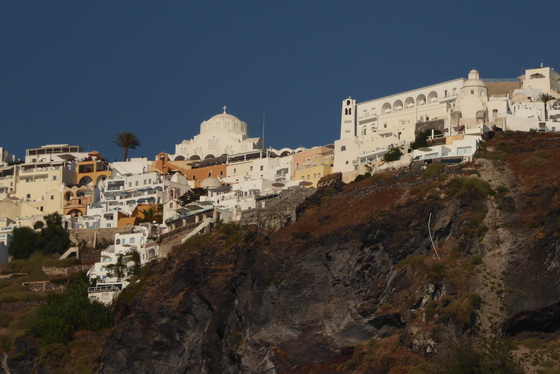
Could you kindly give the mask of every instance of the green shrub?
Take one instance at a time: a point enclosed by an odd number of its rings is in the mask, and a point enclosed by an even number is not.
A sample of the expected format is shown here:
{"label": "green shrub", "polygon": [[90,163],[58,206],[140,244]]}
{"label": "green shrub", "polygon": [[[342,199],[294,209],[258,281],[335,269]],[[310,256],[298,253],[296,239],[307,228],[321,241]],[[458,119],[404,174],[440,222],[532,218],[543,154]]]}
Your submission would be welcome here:
{"label": "green shrub", "polygon": [[[410,145],[411,150],[412,149],[417,149],[423,147],[428,147],[427,139],[432,133],[432,129],[428,129],[423,131],[416,134],[415,139]],[[442,135],[442,133],[440,130],[434,129],[434,135]]]}
{"label": "green shrub", "polygon": [[131,302],[134,297],[139,293],[140,293],[143,288],[144,284],[142,281],[137,281],[133,278],[130,283],[127,287],[123,289],[118,298],[118,302]]}
{"label": "green shrub", "polygon": [[496,188],[496,192],[498,196],[502,196],[508,193],[509,193],[510,189],[505,186],[501,185]]}
{"label": "green shrub", "polygon": [[34,252],[40,251],[44,254],[49,255],[55,253],[62,253],[67,250],[70,244],[69,234],[62,226],[62,218],[57,212],[43,217],[48,224],[40,229],[40,234],[28,227],[15,228],[13,231],[13,239],[8,252],[16,259],[27,259]]}
{"label": "green shrub", "polygon": [[438,282],[442,280],[446,275],[446,269],[445,264],[440,261],[436,261],[431,265],[430,269],[430,273],[428,273],[428,279],[433,282]]}
{"label": "green shrub", "polygon": [[511,143],[509,142],[501,141],[496,144],[495,143],[494,149],[497,151],[503,152],[508,154],[511,153]]}
{"label": "green shrub", "polygon": [[63,344],[57,343],[53,343],[55,344],[50,344],[42,348],[38,360],[38,365],[51,365],[56,366],[63,365],[70,360],[70,352],[68,348]]}
{"label": "green shrub", "polygon": [[532,155],[527,158],[521,162],[521,165],[527,168],[538,167],[545,165],[549,162],[548,159],[535,156],[536,155]]}
{"label": "green shrub", "polygon": [[413,270],[417,270],[422,267],[424,263],[428,257],[423,255],[408,255],[400,261],[397,265],[397,267],[403,267],[407,265],[410,265]]}
{"label": "green shrub", "polygon": [[208,233],[202,234],[197,234],[188,239],[182,246],[181,248],[184,249],[195,248],[200,247],[207,243],[210,240],[211,234],[209,231]]}
{"label": "green shrub", "polygon": [[9,254],[15,259],[26,259],[33,253],[40,250],[40,238],[39,234],[32,229],[28,227],[21,227],[13,229],[13,238],[9,248]]}
{"label": "green shrub", "polygon": [[489,151],[479,155],[480,158],[483,158],[491,160],[498,161],[502,162],[506,160],[508,153],[501,151]]}
{"label": "green shrub", "polygon": [[422,175],[423,180],[424,179],[428,179],[438,177],[440,176],[445,168],[445,164],[433,163],[427,166]]}
{"label": "green shrub", "polygon": [[38,313],[38,319],[33,325],[32,329],[39,337],[44,346],[57,343],[64,344],[70,341],[74,332],[85,329],[96,331],[108,327],[112,325],[112,316],[110,308],[98,302],[90,302],[87,296],[87,284],[83,278],[76,278],[70,284],[67,291],[63,294],[59,295],[49,295],[47,299],[47,303],[39,308]]}
{"label": "green shrub", "polygon": [[[356,177],[352,182],[353,183],[357,183],[368,179],[372,176],[371,175],[370,173],[364,173],[366,174],[361,174],[357,176]],[[329,196],[324,194],[323,194],[325,196]]]}
{"label": "green shrub", "polygon": [[470,218],[467,223],[463,226],[463,230],[465,234],[471,237],[482,236],[488,229],[484,224],[484,220],[488,210],[481,210],[477,212],[472,214],[471,214]]}
{"label": "green shrub", "polygon": [[526,347],[534,350],[537,349],[542,349],[546,348],[547,344],[546,342],[540,339],[536,338],[529,338],[522,341],[521,340],[521,344]]}
{"label": "green shrub", "polygon": [[536,158],[549,159],[551,156],[551,154],[549,150],[538,150],[533,152],[533,156],[538,157]]}
{"label": "green shrub", "polygon": [[482,256],[478,255],[472,255],[471,257],[470,255],[469,261],[471,265],[476,266],[482,264]]}
{"label": "green shrub", "polygon": [[390,162],[399,160],[403,154],[400,148],[391,146],[388,150],[383,156],[383,160],[386,162]]}
{"label": "green shrub", "polygon": [[436,356],[433,365],[431,372],[435,374],[461,374],[465,373],[476,374],[520,374],[524,373],[522,366],[511,352],[511,346],[507,340],[501,338],[479,339],[475,339],[471,337],[459,336],[454,336],[446,339],[441,344],[441,349]]}
{"label": "green shrub", "polygon": [[457,177],[452,180],[449,185],[451,194],[456,195],[458,198],[466,200],[468,202],[475,202],[480,201],[486,199],[488,195],[494,195],[495,193],[487,182],[477,178],[473,177]]}

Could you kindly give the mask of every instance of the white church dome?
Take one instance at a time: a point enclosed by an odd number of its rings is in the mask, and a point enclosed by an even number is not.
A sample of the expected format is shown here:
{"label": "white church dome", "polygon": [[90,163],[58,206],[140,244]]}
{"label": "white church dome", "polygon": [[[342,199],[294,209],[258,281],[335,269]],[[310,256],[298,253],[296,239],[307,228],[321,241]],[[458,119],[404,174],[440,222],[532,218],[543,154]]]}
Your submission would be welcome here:
{"label": "white church dome", "polygon": [[208,120],[201,123],[200,132],[201,134],[212,131],[229,132],[243,135],[247,136],[247,124],[236,117],[230,114],[226,114],[226,107],[224,107],[224,112],[220,114],[214,116]]}
{"label": "white church dome", "polygon": [[480,78],[479,74],[477,70],[474,69],[469,72],[468,77],[464,84],[464,87],[486,87],[486,85]]}
{"label": "white church dome", "polygon": [[203,188],[213,188],[220,187],[222,184],[217,178],[213,177],[208,177],[201,182],[200,187]]}

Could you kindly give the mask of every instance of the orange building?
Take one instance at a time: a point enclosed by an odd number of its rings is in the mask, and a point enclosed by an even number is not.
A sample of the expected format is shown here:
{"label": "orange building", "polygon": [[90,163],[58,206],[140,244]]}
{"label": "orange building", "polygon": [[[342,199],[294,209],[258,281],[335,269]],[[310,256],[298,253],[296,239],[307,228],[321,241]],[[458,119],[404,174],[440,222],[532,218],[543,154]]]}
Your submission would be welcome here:
{"label": "orange building", "polygon": [[86,215],[87,211],[87,206],[93,202],[94,192],[92,186],[74,186],[70,187],[65,187],[63,195],[63,214],[66,215],[79,216]]}
{"label": "orange building", "polygon": [[100,181],[110,177],[111,173],[107,161],[103,159],[97,150],[89,153],[87,158],[77,163],[76,178],[76,184],[81,185],[90,185],[97,186]]}
{"label": "orange building", "polygon": [[157,171],[164,175],[166,175],[172,172],[178,172],[184,175],[186,171],[190,170],[192,161],[184,161],[186,160],[178,161],[170,161],[169,154],[165,153],[161,153],[156,156],[156,161],[152,162],[152,167],[150,171]]}
{"label": "orange building", "polygon": [[201,182],[208,177],[214,177],[218,179],[226,178],[227,174],[227,157],[225,156],[211,158],[203,160],[173,161],[169,161],[169,155],[165,153],[159,153],[156,160],[152,165],[154,170],[161,172],[163,174],[168,174],[172,172],[178,172],[185,176],[187,180],[192,182],[193,187],[199,187]]}

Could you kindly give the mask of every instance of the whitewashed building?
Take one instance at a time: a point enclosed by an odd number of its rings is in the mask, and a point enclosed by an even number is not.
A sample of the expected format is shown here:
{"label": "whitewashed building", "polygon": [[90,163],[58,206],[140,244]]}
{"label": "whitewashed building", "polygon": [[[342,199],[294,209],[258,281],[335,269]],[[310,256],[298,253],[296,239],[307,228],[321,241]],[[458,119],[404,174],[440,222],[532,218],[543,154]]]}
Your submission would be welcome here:
{"label": "whitewashed building", "polygon": [[[158,248],[157,244],[153,242],[149,242],[149,236],[151,232],[151,227],[147,226],[135,226],[133,232],[129,233],[115,233],[114,243],[101,252],[101,261],[96,263],[88,272],[88,276],[90,280],[95,280],[97,286],[88,288],[88,296],[91,300],[95,300],[109,305],[129,283],[133,273],[134,266],[140,266],[154,259],[158,256]],[[134,253],[136,253],[139,263],[134,262]]]}
{"label": "whitewashed building", "polygon": [[[461,143],[475,144],[480,135],[492,129],[530,131],[558,131],[560,120],[560,103],[553,100],[546,104],[537,100],[540,94],[545,93],[560,99],[560,75],[551,68],[542,66],[539,68],[527,69],[525,75],[514,79],[481,79],[478,72],[474,69],[469,72],[467,79],[461,78],[373,100],[358,103],[355,99],[349,98],[342,101],[340,138],[335,143],[334,172],[341,172],[349,177],[363,171],[365,166],[378,165],[390,147],[401,147],[405,153],[409,151],[408,146],[414,140],[417,133],[428,128],[435,128],[443,132],[445,136],[460,142],[454,147],[445,147],[439,150],[441,154],[459,152],[467,146]],[[473,135],[474,139],[454,138],[455,135]]]}
{"label": "whitewashed building", "polygon": [[184,140],[179,144],[176,145],[176,153],[172,156],[173,160],[200,160],[208,158],[212,158],[230,154],[246,152],[258,149],[262,149],[262,138],[248,138],[248,126],[245,122],[230,114],[226,113],[226,109],[225,105],[223,113],[214,116],[208,120],[201,123],[200,128],[200,133],[191,140]]}

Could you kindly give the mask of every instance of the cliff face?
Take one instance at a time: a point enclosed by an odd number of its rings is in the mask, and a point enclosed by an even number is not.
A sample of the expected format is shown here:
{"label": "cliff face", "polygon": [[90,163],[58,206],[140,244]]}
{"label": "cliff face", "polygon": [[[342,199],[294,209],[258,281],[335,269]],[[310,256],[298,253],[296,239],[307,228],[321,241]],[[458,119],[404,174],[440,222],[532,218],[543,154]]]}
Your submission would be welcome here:
{"label": "cliff face", "polygon": [[560,204],[558,198],[560,156],[558,138],[540,138],[523,144],[515,135],[506,135],[490,144],[485,157],[474,164],[424,172],[401,172],[375,177],[347,186],[332,182],[300,205],[297,221],[275,232],[225,225],[210,234],[196,238],[147,270],[139,283],[130,287],[138,292],[117,306],[117,325],[107,341],[102,358],[102,373],[190,372],[195,373],[255,373],[291,371],[312,372],[318,368],[330,373],[346,368],[356,344],[373,339],[395,343],[403,358],[376,364],[376,372],[387,372],[391,366],[413,367],[437,349],[438,333],[451,324],[466,333],[481,333],[537,331],[551,332],[557,330],[560,311],[560,256],[558,220]]}

